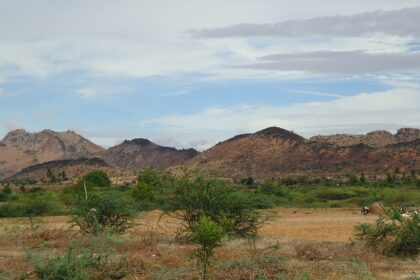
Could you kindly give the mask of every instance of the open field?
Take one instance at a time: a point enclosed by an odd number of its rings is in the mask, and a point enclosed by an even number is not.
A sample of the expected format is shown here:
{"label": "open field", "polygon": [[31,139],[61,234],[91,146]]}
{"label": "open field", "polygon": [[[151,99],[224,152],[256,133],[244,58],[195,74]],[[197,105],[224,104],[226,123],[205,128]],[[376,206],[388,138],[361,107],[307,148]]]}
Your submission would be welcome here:
{"label": "open field", "polygon": [[[354,224],[363,223],[372,223],[378,217],[374,215],[362,216],[357,208],[318,209],[298,208],[277,208],[265,211],[270,220],[260,229],[261,237],[253,246],[247,240],[226,240],[223,246],[216,250],[216,262],[213,275],[217,279],[283,279],[317,279],[416,279],[420,273],[420,260],[383,257],[368,251],[361,244],[352,242]],[[195,246],[177,242],[174,238],[179,221],[174,218],[165,216],[160,219],[160,212],[152,211],[141,215],[136,221],[139,224],[120,237],[105,237],[104,246],[113,249],[113,254],[127,257],[126,274],[118,279],[193,279],[199,275],[195,262],[190,256]],[[12,279],[20,272],[30,271],[31,267],[23,248],[26,248],[32,252],[41,252],[52,254],[63,251],[70,244],[75,241],[86,242],[76,229],[69,226],[70,217],[58,216],[31,220],[26,218],[14,219],[0,219],[0,279]]]}

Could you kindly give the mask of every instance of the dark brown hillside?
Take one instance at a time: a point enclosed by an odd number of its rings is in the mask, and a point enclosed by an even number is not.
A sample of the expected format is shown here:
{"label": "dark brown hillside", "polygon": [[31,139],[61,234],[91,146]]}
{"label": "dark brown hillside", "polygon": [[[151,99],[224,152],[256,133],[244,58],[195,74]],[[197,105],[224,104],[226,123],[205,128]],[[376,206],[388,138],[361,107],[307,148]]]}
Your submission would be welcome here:
{"label": "dark brown hillside", "polygon": [[117,167],[135,170],[139,170],[147,168],[151,168],[164,169],[171,166],[182,164],[196,156],[199,153],[193,149],[186,149],[178,150],[174,148],[160,146],[146,139],[138,138],[140,139],[126,140],[121,144],[113,147],[102,153],[101,156],[110,164]]}
{"label": "dark brown hillside", "polygon": [[280,177],[292,175],[334,175],[354,173],[381,174],[391,171],[398,167],[402,172],[420,169],[420,139],[408,142],[403,142],[384,146],[374,147],[361,143],[343,146],[334,144],[325,143],[325,141],[308,141],[293,132],[278,128],[268,128],[253,134],[243,135],[222,142],[202,153],[186,164],[190,169],[197,170],[214,176],[229,177],[245,177],[250,176],[260,178]]}

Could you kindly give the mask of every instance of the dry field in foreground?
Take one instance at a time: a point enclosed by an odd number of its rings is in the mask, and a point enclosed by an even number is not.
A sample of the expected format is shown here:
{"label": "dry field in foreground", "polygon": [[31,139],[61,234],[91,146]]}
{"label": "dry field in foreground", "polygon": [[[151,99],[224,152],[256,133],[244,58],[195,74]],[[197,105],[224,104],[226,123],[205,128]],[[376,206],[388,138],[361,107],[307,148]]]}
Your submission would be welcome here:
{"label": "dry field in foreground", "polygon": [[[352,241],[353,227],[359,223],[373,223],[378,216],[373,215],[363,216],[358,209],[308,209],[278,208],[267,212],[269,219],[259,232],[261,236],[254,245],[245,240],[227,240],[222,247],[216,250],[215,263],[212,274],[215,279],[419,279],[414,275],[420,275],[420,259],[404,259],[379,256],[365,248],[360,244]],[[126,256],[125,268],[128,272],[124,279],[195,279],[200,274],[195,262],[190,256],[195,248],[191,245],[178,242],[174,238],[179,221],[165,215],[159,222],[160,212],[152,211],[139,216],[137,226],[131,229],[124,235],[105,242],[105,246],[112,247],[115,255]],[[60,216],[31,220],[27,219],[0,219],[0,279],[10,279],[19,272],[32,270],[24,249],[32,251],[42,251],[52,255],[64,251],[70,243],[82,238],[76,228],[71,228],[68,223],[71,218]]]}

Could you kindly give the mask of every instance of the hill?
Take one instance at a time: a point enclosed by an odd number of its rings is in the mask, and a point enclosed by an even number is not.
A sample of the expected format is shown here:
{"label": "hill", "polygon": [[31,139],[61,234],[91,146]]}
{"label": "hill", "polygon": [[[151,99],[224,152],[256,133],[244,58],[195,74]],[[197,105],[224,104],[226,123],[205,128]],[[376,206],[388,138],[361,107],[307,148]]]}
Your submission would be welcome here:
{"label": "hill", "polygon": [[50,130],[45,130],[35,133],[30,133],[24,130],[13,130],[8,133],[0,143],[0,178],[9,176],[27,167],[46,162],[65,159],[69,159],[88,158],[95,157],[98,153],[103,151],[104,149],[72,131],[61,132],[57,132]]}
{"label": "hill", "polygon": [[218,144],[197,156],[186,164],[189,170],[197,171],[217,177],[232,177],[236,178],[251,177],[261,178],[282,177],[292,175],[324,176],[356,173],[375,174],[384,174],[398,168],[403,172],[420,169],[420,137],[407,138],[394,144],[368,145],[360,142],[341,144],[336,143],[332,144],[323,137],[315,137],[308,140],[292,132],[281,128],[271,127],[252,134],[239,135]]}
{"label": "hill", "polygon": [[112,147],[105,151],[100,155],[106,162],[114,166],[134,170],[140,170],[148,168],[164,169],[176,165],[180,165],[196,156],[199,153],[193,149],[184,149],[180,150],[173,148],[161,146],[154,143],[147,139],[139,138],[138,139],[126,140],[122,143],[116,146]]}

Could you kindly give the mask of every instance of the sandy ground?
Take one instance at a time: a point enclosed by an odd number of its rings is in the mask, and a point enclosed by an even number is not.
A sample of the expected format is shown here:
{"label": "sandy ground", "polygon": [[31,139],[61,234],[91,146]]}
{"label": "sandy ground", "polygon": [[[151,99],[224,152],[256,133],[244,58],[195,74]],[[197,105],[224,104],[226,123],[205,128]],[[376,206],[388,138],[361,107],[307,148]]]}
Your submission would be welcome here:
{"label": "sandy ground", "polygon": [[[269,220],[260,230],[261,240],[259,241],[264,248],[279,241],[286,251],[290,252],[290,258],[296,261],[294,245],[304,242],[317,242],[317,247],[321,250],[321,254],[326,256],[327,260],[320,258],[319,263],[337,260],[336,264],[340,264],[340,260],[329,259],[330,252],[323,251],[335,250],[338,259],[346,257],[340,255],[344,247],[348,246],[350,240],[354,233],[354,226],[360,223],[373,223],[379,216],[370,214],[366,216],[362,215],[357,208],[321,209],[281,208],[265,211]],[[172,239],[180,221],[170,216],[161,216],[160,211],[152,211],[140,215],[136,220],[137,225],[126,233],[129,239],[141,236],[147,236],[149,232],[155,236]],[[377,279],[408,279],[413,271],[419,273],[420,259],[404,261],[400,260],[394,264],[394,260],[383,259],[374,261],[370,268],[375,272]],[[29,219],[25,218],[18,219],[0,219],[0,236],[10,236],[13,231],[18,232],[28,230]],[[14,241],[0,238],[0,265],[11,258],[16,258],[23,255],[22,249]],[[49,228],[62,229],[66,232],[78,230],[69,226],[70,217],[59,216],[41,218]],[[236,253],[237,243],[233,242],[221,250],[227,255],[228,250],[232,254]]]}
{"label": "sandy ground", "polygon": [[261,230],[261,235],[266,236],[292,240],[331,241],[336,242],[345,242],[350,240],[354,232],[354,226],[360,223],[372,223],[377,219],[377,215],[369,215],[365,216],[360,213],[359,209],[286,209],[278,208],[273,211],[273,216]]}
{"label": "sandy ground", "polygon": [[[329,241],[336,242],[348,242],[354,232],[354,226],[360,223],[373,223],[379,216],[370,214],[365,216],[360,213],[359,209],[351,208],[325,209],[306,209],[284,208],[277,208],[267,213],[269,219],[260,231],[261,235],[266,237],[290,240]],[[141,215],[136,221],[137,226],[130,230],[132,232],[144,232],[152,230],[157,231],[162,234],[166,234],[170,235],[174,233],[179,223],[175,218],[166,216],[161,217],[160,211],[152,211]],[[70,218],[63,216],[42,218],[45,223],[54,228],[70,228],[69,224]],[[28,219],[22,218],[18,219],[0,219],[0,226],[20,226],[28,223]]]}

